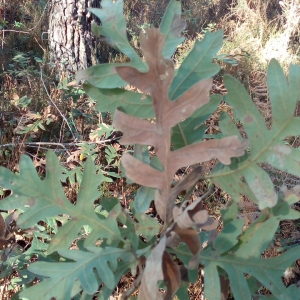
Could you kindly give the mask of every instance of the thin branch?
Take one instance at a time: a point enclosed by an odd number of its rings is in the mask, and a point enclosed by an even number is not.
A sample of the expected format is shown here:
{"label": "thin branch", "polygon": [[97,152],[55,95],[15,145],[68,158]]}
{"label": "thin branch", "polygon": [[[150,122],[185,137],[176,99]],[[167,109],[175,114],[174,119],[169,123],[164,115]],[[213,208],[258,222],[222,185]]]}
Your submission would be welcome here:
{"label": "thin branch", "polygon": [[15,143],[11,143],[0,145],[0,148],[11,147],[13,147],[20,144],[22,145],[35,147],[44,146],[53,146],[65,148],[68,147],[76,146],[80,146],[84,143],[91,145],[96,144],[102,144],[109,143],[113,141],[117,140],[121,137],[115,137],[113,138],[99,141],[91,142],[85,142],[85,141],[70,143],[65,143],[45,142],[27,142]]}
{"label": "thin branch", "polygon": [[77,139],[74,134],[72,130],[70,125],[69,124],[67,119],[66,118],[55,103],[51,97],[46,86],[44,81],[42,77],[43,77],[42,67],[41,70],[41,75],[40,77],[45,90],[48,97],[50,101],[57,110],[63,119],[66,123],[73,137],[74,141],[78,140]]}

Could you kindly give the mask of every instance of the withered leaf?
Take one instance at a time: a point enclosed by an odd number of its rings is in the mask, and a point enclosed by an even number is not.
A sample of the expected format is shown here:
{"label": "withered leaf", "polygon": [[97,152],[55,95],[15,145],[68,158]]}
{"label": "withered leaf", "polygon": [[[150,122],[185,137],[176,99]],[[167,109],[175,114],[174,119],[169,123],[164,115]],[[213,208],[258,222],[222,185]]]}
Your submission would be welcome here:
{"label": "withered leaf", "polygon": [[150,28],[146,30],[147,38],[142,32],[140,35],[140,42],[142,51],[147,62],[149,67],[149,72],[145,73],[140,72],[134,68],[130,67],[117,67],[116,69],[119,76],[130,84],[136,86],[140,90],[146,93],[150,93],[153,97],[153,94],[160,94],[163,87],[167,92],[172,80],[174,76],[174,69],[172,60],[163,58],[162,53],[162,49],[164,45],[165,40],[165,36],[160,32],[159,28]]}
{"label": "withered leaf", "polygon": [[181,192],[185,190],[187,190],[195,185],[199,179],[202,173],[202,167],[200,166],[198,166],[182,180],[178,183],[177,183],[175,187],[172,188],[170,193],[169,200],[168,202],[175,201],[175,200],[180,193]]}
{"label": "withered leaf", "polygon": [[181,121],[191,116],[195,111],[197,109],[209,102],[209,91],[212,85],[212,79],[210,79],[201,81],[195,85],[175,101],[168,101],[167,104],[163,108],[163,123],[165,127],[170,128],[174,126]]}
{"label": "withered leaf", "polygon": [[176,292],[180,286],[181,278],[180,272],[178,267],[174,262],[167,251],[164,251],[162,264],[164,279],[167,289],[166,293],[164,296],[164,300],[173,300]]}
{"label": "withered leaf", "polygon": [[164,279],[164,276],[162,266],[162,260],[166,245],[166,236],[162,236],[159,242],[156,246],[152,251],[146,262],[146,265],[139,290],[139,294],[138,299],[141,300],[162,300],[163,298],[162,294],[159,292],[157,282]]}
{"label": "withered leaf", "polygon": [[[156,209],[167,228],[172,222],[172,215],[175,199],[183,186],[191,187],[196,181],[192,176],[174,189],[171,188],[175,172],[182,167],[200,163],[215,158],[225,164],[230,164],[231,157],[242,156],[248,144],[245,140],[241,141],[235,136],[193,144],[171,152],[171,128],[193,114],[195,110],[208,103],[209,99],[209,91],[212,85],[212,78],[202,80],[195,84],[175,101],[171,101],[168,94],[170,85],[174,78],[174,67],[172,61],[163,57],[162,51],[164,47],[165,37],[158,28],[148,28],[145,35],[141,34],[140,40],[145,59],[149,68],[148,72],[143,73],[132,67],[126,66],[116,68],[118,75],[124,80],[151,96],[156,118],[155,124],[129,116],[119,110],[116,112],[113,125],[124,134],[121,143],[126,144],[137,144],[154,146],[156,154],[163,168],[162,172],[152,169],[150,166],[136,160],[132,157],[126,156],[122,160],[127,176],[132,180],[145,186],[160,189],[156,192],[155,203]],[[193,214],[196,220],[190,219],[195,226],[202,212]],[[203,220],[202,225],[208,220]],[[188,180],[191,180],[189,185]]]}
{"label": "withered leaf", "polygon": [[3,217],[1,213],[0,216],[0,239],[6,238],[5,237],[7,228],[6,225],[4,218]]}
{"label": "withered leaf", "polygon": [[[202,209],[202,198],[200,198],[189,205],[187,205],[188,201],[183,202],[180,207],[174,206],[173,213],[174,223],[170,230],[175,232],[187,245],[193,255],[187,267],[191,269],[196,268],[198,264],[198,255],[201,250],[201,245],[199,236],[198,232],[195,228],[199,229],[203,227],[201,226],[211,229],[215,229],[217,225],[215,221],[208,216],[208,212]],[[167,245],[174,244],[176,240],[176,236],[172,235],[170,237],[170,241],[167,241]]]}
{"label": "withered leaf", "polygon": [[184,228],[188,228],[193,226],[200,225],[206,223],[206,222],[208,218],[208,212],[205,210],[201,210],[202,202],[201,204],[202,198],[199,198],[199,199],[195,201],[191,204],[186,207],[188,201],[186,201],[182,204],[180,209],[174,208],[173,211],[174,220],[178,225],[179,227]]}
{"label": "withered leaf", "polygon": [[141,185],[142,185],[154,188],[161,189],[164,187],[165,183],[164,173],[159,171],[135,158],[131,155],[127,153],[125,153],[122,157],[121,161],[126,171],[126,176],[130,179]]}
{"label": "withered leaf", "polygon": [[121,144],[132,144],[151,145],[157,147],[160,141],[164,140],[162,136],[161,137],[162,132],[158,127],[145,120],[139,119],[132,116],[128,115],[117,109],[115,113],[115,117],[113,122],[113,126],[118,130],[122,130],[123,136],[120,141]]}
{"label": "withered leaf", "polygon": [[180,167],[187,166],[202,162],[208,161],[213,158],[217,158],[221,162],[226,165],[230,164],[231,160],[231,157],[235,157],[242,156],[244,152],[248,145],[248,141],[246,140],[240,141],[237,136],[228,137],[218,140],[211,140],[187,146],[178,150],[171,152],[170,157],[170,162],[172,162],[172,169],[175,173]]}
{"label": "withered leaf", "polygon": [[[176,266],[171,257],[167,251],[165,251],[166,245],[166,237],[164,234],[156,246],[152,251],[151,254],[147,260],[141,284],[139,291],[139,300],[157,300],[155,299],[173,300],[174,296],[180,285],[181,277],[179,269],[177,265]],[[157,284],[159,280],[164,280],[167,290],[164,296],[159,292]]]}

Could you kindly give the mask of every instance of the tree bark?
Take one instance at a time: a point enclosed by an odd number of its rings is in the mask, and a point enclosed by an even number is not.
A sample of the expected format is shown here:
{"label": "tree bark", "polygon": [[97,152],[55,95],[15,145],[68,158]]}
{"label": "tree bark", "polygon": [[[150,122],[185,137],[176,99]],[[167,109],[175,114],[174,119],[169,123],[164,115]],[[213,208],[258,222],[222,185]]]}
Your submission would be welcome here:
{"label": "tree bark", "polygon": [[79,69],[84,69],[96,63],[97,56],[99,56],[97,48],[97,42],[91,31],[91,22],[95,19],[87,9],[89,7],[100,7],[100,0],[50,0],[49,21],[49,44],[50,60],[56,71],[57,78],[71,78]]}

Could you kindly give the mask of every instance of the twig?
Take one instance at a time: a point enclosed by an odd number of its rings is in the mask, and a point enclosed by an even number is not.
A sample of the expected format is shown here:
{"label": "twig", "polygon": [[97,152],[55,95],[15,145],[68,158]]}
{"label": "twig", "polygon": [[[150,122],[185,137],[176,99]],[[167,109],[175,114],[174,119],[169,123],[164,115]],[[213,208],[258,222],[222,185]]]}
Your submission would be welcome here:
{"label": "twig", "polygon": [[66,123],[73,137],[74,141],[78,140],[77,139],[74,134],[69,124],[67,119],[66,118],[55,103],[51,97],[46,86],[44,81],[42,77],[43,77],[42,67],[41,70],[41,76],[40,76],[42,84],[43,84],[44,88],[49,99],[53,105],[57,110],[63,119]]}
{"label": "twig", "polygon": [[[91,145],[94,144],[103,144],[111,142],[119,139],[121,137],[115,137],[113,138],[99,141],[91,142],[83,142],[85,141],[70,143],[63,143],[45,142],[26,142],[18,143],[21,144],[27,146],[36,146],[34,147],[43,146],[55,146],[64,148],[69,147],[76,146],[80,146],[84,143]],[[19,144],[17,143],[10,143],[6,144],[0,145],[0,148],[8,147],[12,147],[17,145]]]}
{"label": "twig", "polygon": [[[6,1],[4,0],[3,4],[4,8],[4,11],[3,14],[4,12],[3,16],[4,14],[3,20],[5,23],[6,19],[6,15],[5,17],[6,11]],[[5,32],[2,32],[2,36],[1,47],[2,51],[4,48],[4,44]]]}

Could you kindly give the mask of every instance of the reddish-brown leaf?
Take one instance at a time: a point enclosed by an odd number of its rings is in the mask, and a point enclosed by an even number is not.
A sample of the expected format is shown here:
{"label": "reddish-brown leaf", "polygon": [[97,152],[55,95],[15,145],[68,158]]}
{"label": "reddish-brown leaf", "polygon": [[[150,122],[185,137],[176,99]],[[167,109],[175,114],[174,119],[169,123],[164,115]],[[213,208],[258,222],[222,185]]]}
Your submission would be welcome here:
{"label": "reddish-brown leaf", "polygon": [[166,293],[164,296],[164,300],[173,300],[176,292],[178,289],[180,285],[181,281],[181,277],[179,269],[177,265],[176,265],[167,251],[164,251],[162,263],[163,274],[164,276],[164,281],[166,285],[167,289]]}

